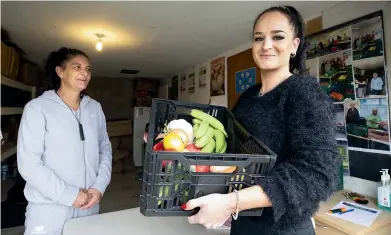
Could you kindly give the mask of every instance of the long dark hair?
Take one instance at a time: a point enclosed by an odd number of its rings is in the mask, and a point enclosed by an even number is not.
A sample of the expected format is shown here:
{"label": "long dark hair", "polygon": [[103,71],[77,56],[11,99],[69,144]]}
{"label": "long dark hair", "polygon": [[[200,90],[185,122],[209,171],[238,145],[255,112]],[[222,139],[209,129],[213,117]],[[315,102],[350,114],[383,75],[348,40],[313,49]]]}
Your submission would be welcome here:
{"label": "long dark hair", "polygon": [[[53,89],[57,91],[59,88],[61,84],[61,78],[57,75],[56,71],[56,67],[59,66],[64,66],[65,63],[70,59],[76,56],[80,55],[85,57],[88,59],[90,58],[83,52],[81,50],[68,48],[64,47],[62,47],[57,51],[52,51],[48,56],[45,65],[46,74],[50,80],[49,85],[49,90]],[[82,90],[81,95],[82,95],[86,92]]]}
{"label": "long dark hair", "polygon": [[254,23],[253,30],[254,34],[255,27],[260,17],[266,13],[273,12],[278,12],[283,14],[287,16],[290,23],[294,30],[294,37],[300,39],[300,43],[295,56],[290,58],[289,65],[289,69],[291,73],[294,73],[296,69],[300,74],[306,72],[306,67],[305,63],[306,57],[306,53],[309,45],[305,42],[304,33],[304,21],[301,15],[294,7],[288,6],[279,6],[275,7],[272,7],[263,11],[261,14],[259,14]]}

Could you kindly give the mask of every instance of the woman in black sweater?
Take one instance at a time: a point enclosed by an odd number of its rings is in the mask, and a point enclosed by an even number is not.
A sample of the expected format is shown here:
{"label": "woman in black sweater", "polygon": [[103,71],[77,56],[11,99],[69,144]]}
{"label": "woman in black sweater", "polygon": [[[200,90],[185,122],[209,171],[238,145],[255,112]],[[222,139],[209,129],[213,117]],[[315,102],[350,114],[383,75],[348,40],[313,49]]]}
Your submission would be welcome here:
{"label": "woman in black sweater", "polygon": [[264,208],[264,214],[259,217],[240,217],[232,222],[231,235],[286,235],[290,234],[305,235],[311,235],[315,234],[311,221],[311,216],[317,211],[320,202],[326,200],[334,192],[341,163],[341,159],[337,151],[336,142],[334,138],[335,124],[332,111],[332,104],[328,96],[322,91],[316,78],[306,75],[301,75],[305,70],[306,47],[304,43],[304,27],[302,18],[294,7],[273,7],[260,14],[255,22],[253,33],[253,57],[261,72],[262,85],[255,86],[247,90],[239,99],[233,110],[236,118],[243,126],[262,141],[277,154],[276,165],[267,176],[258,180],[257,185],[229,194],[214,194],[189,201],[186,205],[186,209],[200,207],[200,211],[188,219],[191,224],[202,224],[207,227],[214,227],[221,226],[231,215],[235,216],[238,211],[254,208]]}

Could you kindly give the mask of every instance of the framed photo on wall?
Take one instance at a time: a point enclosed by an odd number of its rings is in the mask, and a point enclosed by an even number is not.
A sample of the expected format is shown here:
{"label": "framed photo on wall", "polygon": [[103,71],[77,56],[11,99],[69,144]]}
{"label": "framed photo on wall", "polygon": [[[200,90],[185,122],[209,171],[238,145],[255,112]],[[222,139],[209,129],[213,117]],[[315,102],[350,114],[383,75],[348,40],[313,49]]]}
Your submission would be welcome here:
{"label": "framed photo on wall", "polygon": [[224,95],[225,93],[225,57],[221,57],[211,61],[211,67],[210,65],[211,70],[210,77],[210,95],[213,96],[217,96]]}

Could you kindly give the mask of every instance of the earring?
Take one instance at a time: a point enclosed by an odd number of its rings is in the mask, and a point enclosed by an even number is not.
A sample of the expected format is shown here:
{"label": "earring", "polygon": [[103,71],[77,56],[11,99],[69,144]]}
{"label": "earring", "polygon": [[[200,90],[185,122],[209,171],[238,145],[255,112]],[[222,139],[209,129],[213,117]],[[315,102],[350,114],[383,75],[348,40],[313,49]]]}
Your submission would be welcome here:
{"label": "earring", "polygon": [[291,53],[291,56],[289,57],[293,58],[297,55],[295,53]]}

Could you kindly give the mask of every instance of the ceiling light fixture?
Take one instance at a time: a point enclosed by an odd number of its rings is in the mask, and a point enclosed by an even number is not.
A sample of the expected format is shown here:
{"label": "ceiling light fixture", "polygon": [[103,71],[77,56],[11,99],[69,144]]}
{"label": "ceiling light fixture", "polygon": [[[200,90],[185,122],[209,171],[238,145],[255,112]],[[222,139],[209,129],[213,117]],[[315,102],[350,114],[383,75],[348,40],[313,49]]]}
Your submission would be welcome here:
{"label": "ceiling light fixture", "polygon": [[98,41],[96,45],[96,49],[99,51],[101,51],[103,47],[102,38],[106,35],[102,34],[96,34],[97,38],[98,36]]}

